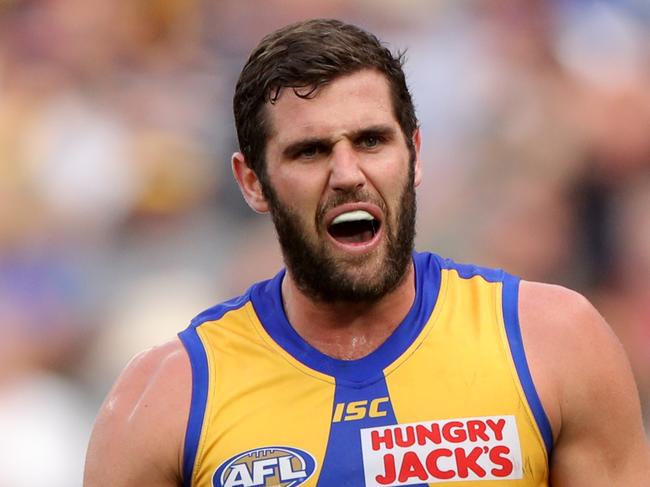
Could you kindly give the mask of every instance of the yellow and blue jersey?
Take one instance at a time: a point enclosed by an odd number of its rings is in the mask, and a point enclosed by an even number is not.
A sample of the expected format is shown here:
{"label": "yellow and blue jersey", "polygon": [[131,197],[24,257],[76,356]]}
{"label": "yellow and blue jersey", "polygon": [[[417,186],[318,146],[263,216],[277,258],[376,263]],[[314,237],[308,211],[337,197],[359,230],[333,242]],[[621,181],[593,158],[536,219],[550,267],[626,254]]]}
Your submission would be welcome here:
{"label": "yellow and blue jersey", "polygon": [[192,399],[185,441],[183,475],[186,486],[203,487],[312,486],[316,487],[425,485],[503,486],[548,486],[552,432],[532,379],[525,356],[518,320],[518,279],[502,271],[457,264],[433,254],[415,252],[416,299],[404,320],[381,346],[362,359],[343,361],[325,355],[300,338],[287,320],[280,293],[284,270],[272,279],[253,285],[244,295],[203,312],[179,336],[189,354],[192,367]]}

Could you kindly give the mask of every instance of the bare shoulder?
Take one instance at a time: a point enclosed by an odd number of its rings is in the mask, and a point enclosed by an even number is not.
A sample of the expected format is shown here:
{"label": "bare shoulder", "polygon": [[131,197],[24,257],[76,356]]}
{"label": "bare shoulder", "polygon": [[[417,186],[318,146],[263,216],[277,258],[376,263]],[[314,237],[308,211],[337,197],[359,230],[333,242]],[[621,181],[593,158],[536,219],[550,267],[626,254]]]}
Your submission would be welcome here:
{"label": "bare shoulder", "polygon": [[[533,355],[542,352],[547,366],[556,364],[557,370],[563,377],[567,366],[589,363],[594,358],[604,353],[624,358],[624,352],[612,330],[595,308],[584,296],[577,292],[561,286],[535,282],[522,281],[520,288],[519,303],[519,316],[526,345]],[[590,370],[575,370],[579,374],[583,373],[588,374]]]}
{"label": "bare shoulder", "polygon": [[581,333],[605,333],[611,337],[615,337],[593,305],[582,294],[562,286],[537,282],[521,281],[519,310],[533,326],[540,320],[547,327],[558,327],[557,331]]}
{"label": "bare shoulder", "polygon": [[143,352],[134,357],[126,367],[105,399],[95,423],[88,448],[84,478],[84,487],[107,486],[172,486],[179,485],[185,428],[189,412],[191,396],[191,368],[188,356],[179,340],[174,340]]}
{"label": "bare shoulder", "polygon": [[532,374],[553,428],[555,439],[552,470],[553,486],[645,485],[650,473],[649,451],[643,430],[638,393],[626,355],[615,334],[592,304],[581,294],[560,286],[522,281],[520,289],[519,314],[524,344]]}
{"label": "bare shoulder", "polygon": [[[520,288],[519,315],[527,353],[533,362],[532,366],[552,381],[553,393],[558,400],[566,401],[576,394],[582,387],[588,387],[591,380],[596,379],[602,386],[604,381],[610,380],[618,382],[621,376],[628,377],[630,372],[624,350],[611,328],[589,300],[579,293],[561,286],[548,284],[523,281]],[[564,410],[570,405],[564,402],[558,405]]]}

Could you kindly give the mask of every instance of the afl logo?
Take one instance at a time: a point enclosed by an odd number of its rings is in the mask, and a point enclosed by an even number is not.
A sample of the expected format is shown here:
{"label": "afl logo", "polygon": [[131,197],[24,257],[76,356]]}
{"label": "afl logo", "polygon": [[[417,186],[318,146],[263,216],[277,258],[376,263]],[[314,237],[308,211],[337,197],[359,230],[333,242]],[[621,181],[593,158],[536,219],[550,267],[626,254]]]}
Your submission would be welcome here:
{"label": "afl logo", "polygon": [[217,487],[292,487],[300,485],[312,476],[316,468],[315,459],[307,452],[294,448],[282,446],[273,446],[250,450],[239,454],[222,463],[216,470],[212,479],[212,486]]}

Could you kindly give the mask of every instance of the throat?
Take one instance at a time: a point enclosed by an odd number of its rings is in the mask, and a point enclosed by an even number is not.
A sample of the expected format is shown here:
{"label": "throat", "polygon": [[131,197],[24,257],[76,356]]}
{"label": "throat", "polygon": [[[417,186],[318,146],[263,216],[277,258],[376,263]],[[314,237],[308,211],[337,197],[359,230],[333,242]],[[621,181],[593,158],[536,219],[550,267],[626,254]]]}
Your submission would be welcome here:
{"label": "throat", "polygon": [[371,337],[365,334],[344,334],[347,336],[319,337],[307,341],[322,353],[333,358],[347,361],[360,359],[374,352],[390,335],[390,333],[381,334],[373,333]]}
{"label": "throat", "polygon": [[302,293],[288,273],[282,281],[282,302],[288,321],[301,338],[325,355],[342,360],[356,360],[371,354],[386,341],[406,317],[415,298],[415,278],[412,264],[408,269],[403,283],[394,290],[376,302],[349,302],[325,303],[314,300]]}

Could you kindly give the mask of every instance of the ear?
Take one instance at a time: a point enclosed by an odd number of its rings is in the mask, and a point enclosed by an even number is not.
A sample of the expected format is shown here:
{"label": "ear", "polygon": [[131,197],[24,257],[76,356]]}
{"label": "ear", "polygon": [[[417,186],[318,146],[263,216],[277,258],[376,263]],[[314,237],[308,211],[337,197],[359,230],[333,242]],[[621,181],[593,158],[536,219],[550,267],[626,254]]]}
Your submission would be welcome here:
{"label": "ear", "polygon": [[415,186],[417,186],[421,183],[422,177],[422,171],[420,153],[421,143],[421,139],[420,128],[418,127],[413,134],[412,139],[413,144],[415,151],[415,157],[414,180]]}
{"label": "ear", "polygon": [[255,172],[249,167],[243,154],[239,152],[233,154],[231,162],[233,174],[240,188],[242,194],[248,205],[257,213],[265,213],[269,211],[268,204],[263,194],[262,186]]}

